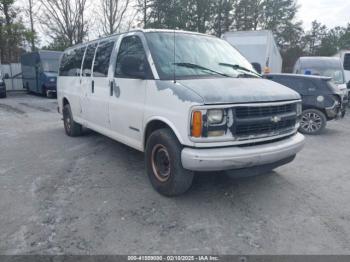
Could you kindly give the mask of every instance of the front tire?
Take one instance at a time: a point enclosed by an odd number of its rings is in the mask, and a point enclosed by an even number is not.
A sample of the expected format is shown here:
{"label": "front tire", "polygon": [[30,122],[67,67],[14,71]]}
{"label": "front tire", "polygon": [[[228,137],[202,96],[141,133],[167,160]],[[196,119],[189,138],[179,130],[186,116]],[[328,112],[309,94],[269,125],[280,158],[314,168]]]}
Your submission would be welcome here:
{"label": "front tire", "polygon": [[194,176],[193,172],[183,168],[181,161],[181,157],[182,147],[174,133],[169,129],[160,129],[151,134],[147,141],[145,155],[146,169],[151,183],[155,190],[161,194],[168,197],[177,196],[182,194],[189,190],[192,184]]}
{"label": "front tire", "polygon": [[74,121],[73,118],[70,106],[69,104],[68,104],[64,106],[63,111],[63,115],[64,127],[67,135],[71,137],[75,137],[83,135],[82,134],[82,125],[79,124]]}
{"label": "front tire", "polygon": [[47,91],[45,86],[42,86],[41,95],[44,97],[48,97]]}
{"label": "front tire", "polygon": [[311,135],[319,135],[326,127],[327,123],[327,119],[324,113],[316,109],[309,109],[304,111],[303,111],[300,124],[300,128],[299,131],[304,134]]}

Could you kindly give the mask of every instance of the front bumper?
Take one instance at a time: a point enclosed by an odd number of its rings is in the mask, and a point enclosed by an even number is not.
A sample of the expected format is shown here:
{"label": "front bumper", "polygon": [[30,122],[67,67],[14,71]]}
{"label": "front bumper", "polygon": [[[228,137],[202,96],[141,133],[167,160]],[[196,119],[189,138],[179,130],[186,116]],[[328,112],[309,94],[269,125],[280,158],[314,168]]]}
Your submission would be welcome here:
{"label": "front bumper", "polygon": [[195,171],[218,171],[239,169],[272,164],[294,156],[304,148],[305,138],[302,134],[298,133],[293,136],[280,141],[260,145],[239,147],[240,146],[225,148],[203,149],[184,148],[182,152],[182,164],[185,169]]}

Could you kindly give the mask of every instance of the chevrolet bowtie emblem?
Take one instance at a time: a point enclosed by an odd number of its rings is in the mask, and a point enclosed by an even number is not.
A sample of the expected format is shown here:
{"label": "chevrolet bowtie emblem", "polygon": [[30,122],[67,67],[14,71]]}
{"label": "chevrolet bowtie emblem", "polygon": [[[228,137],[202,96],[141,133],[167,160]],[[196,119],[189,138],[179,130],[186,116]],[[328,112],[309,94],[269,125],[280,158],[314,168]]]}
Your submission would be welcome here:
{"label": "chevrolet bowtie emblem", "polygon": [[280,121],[282,120],[281,117],[277,116],[275,116],[271,118],[271,122],[276,123],[282,122]]}

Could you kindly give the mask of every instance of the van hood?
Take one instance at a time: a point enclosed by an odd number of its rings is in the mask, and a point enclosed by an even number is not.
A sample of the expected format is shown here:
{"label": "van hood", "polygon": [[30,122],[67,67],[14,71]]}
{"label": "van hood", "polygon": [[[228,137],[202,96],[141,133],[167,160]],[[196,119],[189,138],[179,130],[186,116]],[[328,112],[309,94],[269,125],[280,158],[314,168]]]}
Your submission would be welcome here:
{"label": "van hood", "polygon": [[50,77],[48,78],[53,77],[57,77],[58,75],[58,73],[54,72],[45,72],[43,73],[46,77]]}
{"label": "van hood", "polygon": [[178,83],[190,89],[203,98],[205,104],[218,104],[241,103],[270,102],[278,101],[295,100],[302,99],[298,93],[291,89],[275,82],[266,79],[244,78],[219,78],[215,79],[177,80]]}

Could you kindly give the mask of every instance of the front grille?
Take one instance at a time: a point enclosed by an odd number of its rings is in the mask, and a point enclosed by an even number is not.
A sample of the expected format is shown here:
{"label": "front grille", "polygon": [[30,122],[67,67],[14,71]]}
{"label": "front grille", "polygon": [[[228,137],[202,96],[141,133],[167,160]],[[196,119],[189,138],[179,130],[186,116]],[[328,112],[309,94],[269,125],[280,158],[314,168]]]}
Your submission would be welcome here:
{"label": "front grille", "polygon": [[297,121],[293,120],[282,120],[281,122],[274,124],[276,123],[269,123],[257,124],[251,123],[253,124],[247,124],[238,126],[236,130],[236,134],[239,136],[250,135],[256,135],[270,133],[275,133],[279,131],[294,127]]}
{"label": "front grille", "polygon": [[296,104],[283,104],[285,105],[271,106],[265,106],[253,107],[249,106],[245,107],[237,107],[236,110],[236,114],[237,118],[261,117],[264,116],[272,116],[285,113],[296,111]]}
{"label": "front grille", "polygon": [[258,106],[242,106],[234,108],[235,125],[233,125],[234,129],[232,132],[238,139],[251,139],[251,137],[266,137],[275,136],[287,133],[292,131],[296,128],[297,120],[296,103],[289,103],[287,104],[278,105]]}

